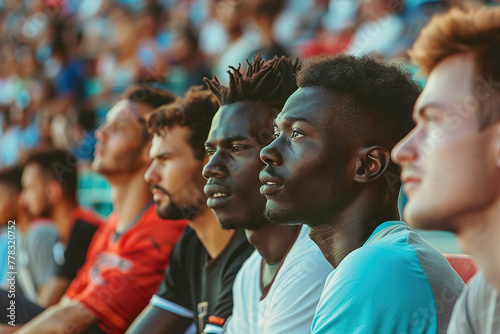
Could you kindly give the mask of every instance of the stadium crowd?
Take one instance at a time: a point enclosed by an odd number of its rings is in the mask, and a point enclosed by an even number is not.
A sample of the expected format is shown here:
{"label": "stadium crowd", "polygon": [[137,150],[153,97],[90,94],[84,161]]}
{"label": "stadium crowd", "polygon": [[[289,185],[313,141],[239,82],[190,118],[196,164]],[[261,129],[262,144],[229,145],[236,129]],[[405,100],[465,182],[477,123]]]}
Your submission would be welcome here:
{"label": "stadium crowd", "polygon": [[[500,1],[465,0],[0,0],[0,179],[0,333],[256,333],[500,333],[500,267],[497,261],[500,201]],[[443,254],[420,236],[418,230],[440,230],[454,233],[464,254]]]}

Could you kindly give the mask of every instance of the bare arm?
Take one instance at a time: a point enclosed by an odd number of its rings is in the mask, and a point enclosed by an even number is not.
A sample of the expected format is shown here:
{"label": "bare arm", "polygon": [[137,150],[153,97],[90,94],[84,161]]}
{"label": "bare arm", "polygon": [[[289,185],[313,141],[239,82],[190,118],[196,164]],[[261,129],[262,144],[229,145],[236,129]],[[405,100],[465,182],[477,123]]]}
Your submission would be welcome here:
{"label": "bare arm", "polygon": [[84,331],[92,324],[97,321],[97,317],[88,309],[79,302],[73,300],[65,299],[59,303],[49,308],[26,324],[16,333],[23,334],[42,334],[75,333]]}
{"label": "bare arm", "polygon": [[160,334],[164,333],[177,334],[183,334],[188,327],[193,322],[193,318],[185,318],[155,306],[148,305],[136,319],[126,332],[128,334],[140,334],[144,333],[153,334]]}
{"label": "bare arm", "polygon": [[69,279],[61,277],[53,277],[46,283],[40,288],[39,293],[38,304],[44,307],[49,307],[58,303],[63,296],[66,290],[71,282]]}
{"label": "bare arm", "polygon": [[21,328],[21,325],[12,326],[4,324],[0,324],[0,334],[8,334],[13,333]]}

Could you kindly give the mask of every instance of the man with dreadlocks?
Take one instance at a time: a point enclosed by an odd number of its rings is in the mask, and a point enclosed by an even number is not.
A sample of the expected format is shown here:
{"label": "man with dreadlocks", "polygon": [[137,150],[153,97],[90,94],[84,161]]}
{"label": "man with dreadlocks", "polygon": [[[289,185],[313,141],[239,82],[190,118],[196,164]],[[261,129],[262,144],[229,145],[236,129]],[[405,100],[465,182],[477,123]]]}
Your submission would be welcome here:
{"label": "man with dreadlocks", "polygon": [[214,117],[205,148],[210,159],[202,172],[208,182],[204,188],[208,207],[213,209],[222,227],[226,229],[245,228],[248,240],[256,249],[237,274],[233,287],[233,314],[224,328],[227,333],[275,334],[280,333],[309,333],[316,307],[326,278],[333,268],[324,258],[320,250],[309,238],[306,226],[285,226],[271,223],[262,216],[266,200],[260,193],[259,173],[264,165],[259,156],[260,150],[272,141],[272,120],[281,109],[287,99],[297,88],[295,77],[297,62],[293,64],[288,57],[276,57],[270,61],[264,61],[258,54],[244,75],[236,68],[231,67],[229,88],[221,85],[216,76],[211,80],[204,80],[222,105]]}

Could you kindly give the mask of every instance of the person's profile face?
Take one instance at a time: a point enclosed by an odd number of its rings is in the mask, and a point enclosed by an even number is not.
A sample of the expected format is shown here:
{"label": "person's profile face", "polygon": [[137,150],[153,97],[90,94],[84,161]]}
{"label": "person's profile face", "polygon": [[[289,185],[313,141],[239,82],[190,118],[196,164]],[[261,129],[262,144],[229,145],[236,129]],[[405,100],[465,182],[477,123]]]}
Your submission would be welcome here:
{"label": "person's profile face", "polygon": [[244,101],[222,106],[214,117],[205,148],[210,160],[204,167],[203,174],[207,181],[204,191],[208,199],[207,204],[215,213],[222,227],[228,229],[242,228],[249,229],[257,229],[266,223],[263,216],[266,199],[260,193],[260,186],[259,173],[264,165],[260,159],[260,151],[264,145],[272,140],[272,121],[274,114],[267,103],[256,101]]}
{"label": "person's profile face", "polygon": [[413,115],[416,125],[414,129],[396,145],[392,153],[392,159],[402,167],[401,179],[404,183],[403,190],[408,198],[403,214],[406,221],[416,228],[447,230],[459,233],[463,226],[460,222],[464,216],[479,212],[489,205],[497,192],[498,176],[493,147],[493,128],[487,128],[480,131],[477,120],[479,102],[485,87],[481,88],[474,69],[474,57],[469,54],[458,54],[444,59],[431,72],[425,87],[415,106]]}
{"label": "person's profile face", "polygon": [[140,123],[136,105],[129,101],[125,100],[121,100],[112,107],[107,113],[105,122],[97,129],[96,134],[97,142],[95,146],[95,155],[92,164],[92,168],[97,172],[105,176],[110,176],[124,174],[133,174],[141,165],[141,161],[138,157],[143,149],[145,144],[144,137],[144,125]]}
{"label": "person's profile face", "polygon": [[48,180],[43,177],[45,177],[40,166],[32,163],[27,165],[23,170],[21,182],[22,182],[22,190],[20,197],[21,204],[26,208],[30,217],[35,218],[41,217],[45,218],[49,218],[51,214],[51,206],[48,199],[47,186]]}
{"label": "person's profile face", "polygon": [[153,199],[157,205],[157,212],[160,217],[165,218],[183,218],[190,219],[206,207],[206,198],[203,192],[203,188],[205,181],[202,175],[202,168],[207,159],[201,161],[196,158],[193,150],[189,143],[191,136],[191,130],[186,127],[175,126],[169,129],[164,129],[164,136],[154,135],[153,137],[150,155],[152,162],[145,174],[145,179],[148,183],[153,194]]}
{"label": "person's profile face", "polygon": [[263,184],[260,191],[267,199],[265,214],[270,220],[285,224],[305,223],[313,226],[342,206],[349,193],[348,187],[352,186],[353,180],[348,175],[348,165],[352,159],[352,149],[348,146],[352,141],[348,132],[333,115],[336,104],[336,98],[331,92],[319,87],[305,87],[297,90],[287,101],[282,111],[275,119],[275,140],[261,151],[261,159],[267,165],[260,174],[260,179]]}

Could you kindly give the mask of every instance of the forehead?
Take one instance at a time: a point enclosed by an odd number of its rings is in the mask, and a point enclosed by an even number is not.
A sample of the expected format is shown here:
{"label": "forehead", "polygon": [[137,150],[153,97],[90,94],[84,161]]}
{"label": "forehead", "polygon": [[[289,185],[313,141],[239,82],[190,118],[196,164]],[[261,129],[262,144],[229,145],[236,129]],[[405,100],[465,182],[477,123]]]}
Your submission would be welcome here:
{"label": "forehead", "polygon": [[128,100],[120,100],[110,109],[106,115],[106,120],[109,122],[116,121],[120,121],[130,123],[138,123],[138,119],[140,115],[140,110],[138,105]]}
{"label": "forehead", "polygon": [[37,164],[33,163],[29,163],[24,169],[22,175],[22,183],[25,187],[25,185],[34,183],[36,181],[41,180],[41,167]]}
{"label": "forehead", "polygon": [[186,152],[192,152],[192,149],[188,142],[190,138],[191,134],[191,130],[185,127],[176,126],[170,129],[164,129],[164,136],[153,135],[152,144],[150,151],[152,156],[168,153],[169,154],[176,154]]}
{"label": "forehead", "polygon": [[303,87],[294,92],[287,101],[282,111],[276,119],[277,123],[285,121],[288,119],[303,118],[313,125],[320,127],[325,126],[330,123],[331,118],[330,115],[337,104],[335,96],[333,93],[321,87]]}
{"label": "forehead", "polygon": [[272,128],[272,120],[274,116],[272,110],[267,103],[260,101],[242,101],[223,106],[219,109],[214,117],[209,134],[208,141],[219,140],[223,140],[228,138],[243,137],[258,137],[260,132],[269,132]]}
{"label": "forehead", "polygon": [[473,79],[475,75],[475,59],[473,54],[466,54],[464,53],[451,56],[444,59],[431,71],[423,91],[416,104],[416,109],[422,108],[430,104],[440,104],[449,107],[465,103],[469,98],[474,97],[472,93]]}

